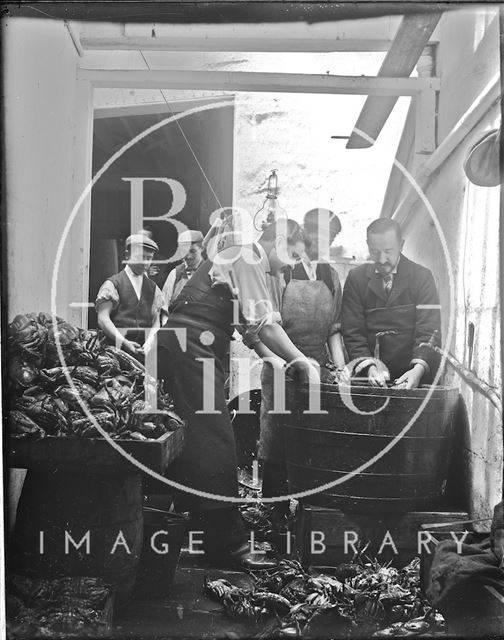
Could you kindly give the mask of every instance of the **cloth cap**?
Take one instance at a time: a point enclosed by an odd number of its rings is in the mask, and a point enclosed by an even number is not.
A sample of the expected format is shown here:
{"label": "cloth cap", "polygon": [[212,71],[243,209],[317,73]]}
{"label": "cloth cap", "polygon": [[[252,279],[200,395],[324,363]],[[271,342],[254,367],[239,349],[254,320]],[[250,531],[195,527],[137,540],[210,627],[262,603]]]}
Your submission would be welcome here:
{"label": "cloth cap", "polygon": [[134,234],[129,236],[126,240],[126,247],[133,245],[141,245],[147,248],[156,252],[160,250],[156,242],[144,234]]}
{"label": "cloth cap", "polygon": [[179,244],[186,244],[198,242],[203,242],[204,237],[201,231],[197,230],[187,230],[179,234],[178,240]]}

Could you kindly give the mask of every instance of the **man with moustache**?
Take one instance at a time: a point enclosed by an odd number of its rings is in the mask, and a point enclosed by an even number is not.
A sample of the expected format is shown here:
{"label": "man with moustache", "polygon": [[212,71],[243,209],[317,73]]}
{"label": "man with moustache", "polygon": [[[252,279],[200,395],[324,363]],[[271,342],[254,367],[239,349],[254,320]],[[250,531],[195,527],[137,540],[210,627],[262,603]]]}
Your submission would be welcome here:
{"label": "man with moustache", "polygon": [[[360,370],[366,370],[369,381],[373,386],[386,386],[387,376],[397,387],[411,389],[433,381],[439,365],[439,356],[421,343],[428,343],[435,333],[434,345],[440,346],[440,308],[438,294],[432,273],[426,268],[406,258],[401,252],[404,242],[400,226],[396,221],[386,218],[381,218],[372,222],[367,229],[367,240],[371,262],[351,270],[344,286],[342,306],[342,333],[345,346],[350,360],[361,359]],[[376,356],[386,365],[388,372],[375,364],[371,359]]]}

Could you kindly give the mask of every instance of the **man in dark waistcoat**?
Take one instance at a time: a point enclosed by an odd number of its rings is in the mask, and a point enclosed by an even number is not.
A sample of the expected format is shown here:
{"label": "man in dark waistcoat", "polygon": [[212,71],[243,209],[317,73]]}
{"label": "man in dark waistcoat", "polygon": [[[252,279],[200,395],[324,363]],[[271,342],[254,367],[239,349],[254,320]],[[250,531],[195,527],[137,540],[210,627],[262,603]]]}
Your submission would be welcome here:
{"label": "man in dark waistcoat", "polygon": [[[146,273],[158,248],[157,244],[145,234],[140,233],[127,237],[126,244],[125,266],[123,270],[107,279],[100,288],[95,303],[98,316],[98,325],[103,331],[109,341],[136,357],[143,357],[143,346],[146,339],[146,329],[159,328],[161,312],[166,309],[161,291],[153,281],[147,277]],[[120,328],[129,330],[125,334],[120,332]]]}
{"label": "man in dark waistcoat", "polygon": [[400,226],[396,221],[386,218],[381,218],[371,223],[366,231],[371,262],[350,270],[344,288],[342,306],[342,333],[349,360],[362,359],[360,366],[364,371],[366,366],[369,382],[376,386],[386,386],[386,372],[366,359],[377,357],[388,367],[390,381],[403,388],[410,389],[433,381],[439,365],[439,356],[421,343],[427,343],[435,335],[434,344],[440,346],[440,308],[438,294],[432,273],[426,268],[406,258],[401,252],[404,243]]}
{"label": "man in dark waistcoat", "polygon": [[267,285],[267,273],[301,258],[305,246],[301,229],[293,220],[282,220],[265,228],[258,243],[228,246],[215,255],[213,259],[205,261],[193,275],[171,307],[167,323],[158,334],[158,375],[166,380],[175,400],[175,409],[186,421],[184,450],[169,469],[170,476],[189,490],[177,495],[177,508],[190,511],[193,519],[193,529],[203,531],[203,549],[214,561],[252,570],[273,566],[264,556],[251,553],[248,537],[238,506],[238,486],[235,442],[224,390],[225,376],[223,365],[234,327],[243,325],[258,337],[276,355],[281,357],[300,373],[302,379],[318,379],[318,373],[308,359],[293,344],[280,325],[280,315],[273,307]]}
{"label": "man in dark waistcoat", "polygon": [[175,301],[189,279],[196,270],[204,261],[202,244],[203,240],[203,235],[201,231],[195,230],[188,230],[183,232],[179,235],[178,242],[179,247],[184,254],[183,262],[170,272],[165,282],[162,291],[167,308]]}

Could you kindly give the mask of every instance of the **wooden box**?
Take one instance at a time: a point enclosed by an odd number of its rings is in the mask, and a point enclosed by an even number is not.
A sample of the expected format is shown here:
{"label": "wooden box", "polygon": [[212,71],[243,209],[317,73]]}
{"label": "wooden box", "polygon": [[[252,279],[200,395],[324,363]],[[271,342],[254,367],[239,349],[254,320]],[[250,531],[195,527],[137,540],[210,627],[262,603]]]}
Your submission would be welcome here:
{"label": "wooden box", "polygon": [[175,431],[168,432],[156,440],[139,441],[128,439],[117,439],[113,441],[124,453],[117,449],[103,438],[89,438],[48,436],[37,440],[10,438],[9,443],[8,463],[10,468],[21,468],[37,470],[55,470],[74,472],[79,471],[108,473],[125,472],[133,473],[140,471],[130,459],[135,460],[156,473],[163,474],[172,460],[178,456],[182,449],[184,441],[184,426]]}

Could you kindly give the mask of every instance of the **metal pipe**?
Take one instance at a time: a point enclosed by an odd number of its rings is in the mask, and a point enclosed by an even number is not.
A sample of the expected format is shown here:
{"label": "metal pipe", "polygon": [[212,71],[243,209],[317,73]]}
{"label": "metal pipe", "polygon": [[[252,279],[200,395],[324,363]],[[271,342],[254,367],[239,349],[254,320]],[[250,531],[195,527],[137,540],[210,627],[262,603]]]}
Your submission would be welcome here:
{"label": "metal pipe", "polygon": [[501,397],[497,391],[487,383],[476,376],[473,372],[468,369],[449,352],[446,352],[429,342],[430,343],[421,343],[419,347],[427,347],[436,353],[442,356],[446,356],[446,360],[459,375],[471,386],[475,388],[491,402],[497,408],[499,412],[502,412],[502,402]]}

